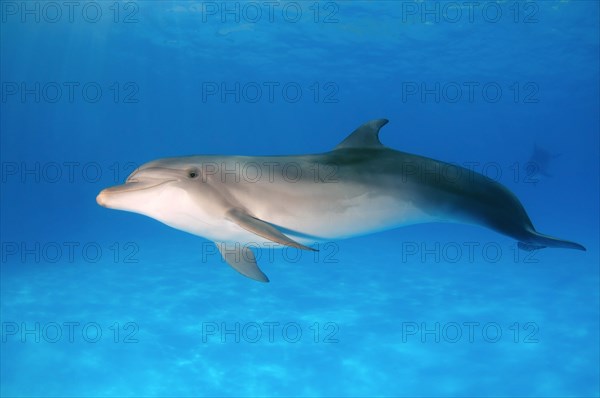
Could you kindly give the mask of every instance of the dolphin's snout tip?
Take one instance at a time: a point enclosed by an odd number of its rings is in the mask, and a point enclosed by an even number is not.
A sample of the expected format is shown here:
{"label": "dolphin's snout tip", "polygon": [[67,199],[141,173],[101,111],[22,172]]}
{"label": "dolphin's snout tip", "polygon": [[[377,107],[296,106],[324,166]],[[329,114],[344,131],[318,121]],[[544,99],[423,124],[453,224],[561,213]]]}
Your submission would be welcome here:
{"label": "dolphin's snout tip", "polygon": [[97,195],[96,200],[99,206],[106,207],[106,194],[104,190]]}

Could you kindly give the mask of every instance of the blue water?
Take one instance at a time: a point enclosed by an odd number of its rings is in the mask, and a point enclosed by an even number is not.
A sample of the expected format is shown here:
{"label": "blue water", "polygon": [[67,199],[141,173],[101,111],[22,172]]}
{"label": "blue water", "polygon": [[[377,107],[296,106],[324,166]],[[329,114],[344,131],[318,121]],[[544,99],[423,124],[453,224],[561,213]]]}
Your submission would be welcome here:
{"label": "blue water", "polygon": [[[467,4],[463,2],[277,2],[273,3],[169,2],[80,2],[71,7],[61,2],[1,2],[1,275],[0,395],[11,396],[599,396],[599,6],[597,1],[510,1]],[[391,121],[380,133],[385,146],[472,167],[507,186],[521,199],[538,231],[582,243],[588,251],[549,249],[529,253],[517,250],[514,240],[477,226],[441,224],[418,225],[340,241],[315,254],[290,250],[264,253],[259,263],[272,282],[264,285],[240,276],[221,261],[208,240],[171,229],[147,217],[98,207],[95,200],[99,190],[122,182],[137,165],[157,158],[193,154],[276,155],[327,152],[363,122],[384,117]],[[552,156],[532,156],[536,145]]]}

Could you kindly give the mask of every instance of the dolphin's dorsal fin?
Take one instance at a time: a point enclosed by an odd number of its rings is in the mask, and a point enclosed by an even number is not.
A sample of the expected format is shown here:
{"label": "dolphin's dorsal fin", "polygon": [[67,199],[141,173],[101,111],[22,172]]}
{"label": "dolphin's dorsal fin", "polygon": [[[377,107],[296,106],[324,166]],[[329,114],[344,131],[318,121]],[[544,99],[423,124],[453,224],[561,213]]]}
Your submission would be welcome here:
{"label": "dolphin's dorsal fin", "polygon": [[376,119],[365,123],[359,127],[333,149],[335,150],[349,148],[382,148],[383,146],[380,141],[378,135],[379,135],[379,131],[384,125],[388,123],[388,119]]}

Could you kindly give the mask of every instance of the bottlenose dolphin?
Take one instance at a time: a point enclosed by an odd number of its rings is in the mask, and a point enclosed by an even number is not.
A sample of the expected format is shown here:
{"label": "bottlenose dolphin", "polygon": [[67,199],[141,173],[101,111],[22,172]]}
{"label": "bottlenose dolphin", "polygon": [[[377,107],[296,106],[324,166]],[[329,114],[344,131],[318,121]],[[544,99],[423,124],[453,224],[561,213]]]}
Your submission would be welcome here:
{"label": "bottlenose dolphin", "polygon": [[97,197],[98,204],[110,208],[140,213],[158,220],[174,228],[207,238],[215,242],[226,262],[245,276],[268,283],[268,278],[258,267],[251,248],[267,243],[313,251],[308,245],[317,242],[348,238],[416,223],[443,221],[475,224],[487,227],[517,240],[521,249],[530,250],[552,247],[586,250],[582,245],[538,233],[522,205],[513,193],[496,181],[466,168],[388,148],[379,141],[379,131],[389,120],[377,118],[360,126],[331,151],[325,153],[293,156],[191,156],[160,159],[142,165],[128,177],[124,185],[104,189]]}

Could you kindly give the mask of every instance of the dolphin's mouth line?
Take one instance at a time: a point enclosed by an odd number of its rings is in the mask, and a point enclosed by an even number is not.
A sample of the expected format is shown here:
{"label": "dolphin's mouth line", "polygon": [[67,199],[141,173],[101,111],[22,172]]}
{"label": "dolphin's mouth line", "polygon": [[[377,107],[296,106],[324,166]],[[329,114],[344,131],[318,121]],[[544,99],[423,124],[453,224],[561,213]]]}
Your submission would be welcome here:
{"label": "dolphin's mouth line", "polygon": [[[143,183],[145,182],[140,182],[136,180],[131,180],[122,185],[108,188],[104,190],[107,193],[119,193],[136,192],[150,189],[155,188],[169,182],[177,181],[174,179],[169,179],[167,180],[163,180],[155,184],[149,185],[145,185],[150,182]],[[134,186],[140,184],[143,186]],[[131,184],[132,186],[126,187]]]}
{"label": "dolphin's mouth line", "polygon": [[168,179],[170,180],[165,180],[158,183],[157,184],[146,187],[135,189],[133,190],[135,191],[139,191],[154,188],[160,186],[169,182],[177,181],[174,179]]}

